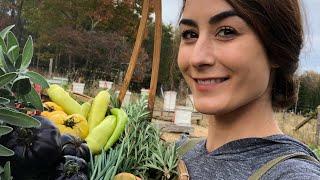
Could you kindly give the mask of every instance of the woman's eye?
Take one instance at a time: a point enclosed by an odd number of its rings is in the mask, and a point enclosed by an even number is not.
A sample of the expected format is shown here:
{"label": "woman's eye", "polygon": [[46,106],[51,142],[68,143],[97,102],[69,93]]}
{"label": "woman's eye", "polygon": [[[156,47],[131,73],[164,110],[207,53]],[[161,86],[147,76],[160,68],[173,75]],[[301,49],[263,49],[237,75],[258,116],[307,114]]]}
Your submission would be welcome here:
{"label": "woman's eye", "polygon": [[198,34],[195,32],[191,30],[185,30],[187,31],[183,31],[181,34],[182,39],[187,40],[191,40],[197,38],[198,38]]}
{"label": "woman's eye", "polygon": [[234,38],[234,36],[236,36],[238,34],[236,30],[234,28],[228,27],[223,27],[219,29],[216,35],[218,38],[222,39],[226,39],[228,40]]}

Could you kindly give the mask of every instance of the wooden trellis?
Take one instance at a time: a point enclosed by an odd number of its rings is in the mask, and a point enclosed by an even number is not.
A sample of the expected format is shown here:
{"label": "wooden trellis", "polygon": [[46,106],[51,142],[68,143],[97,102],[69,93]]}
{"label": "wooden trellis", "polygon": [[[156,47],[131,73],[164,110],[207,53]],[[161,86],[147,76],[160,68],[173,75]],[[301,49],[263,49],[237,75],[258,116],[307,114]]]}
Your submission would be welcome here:
{"label": "wooden trellis", "polygon": [[[151,113],[153,112],[155,97],[157,86],[159,68],[160,58],[161,45],[162,27],[162,19],[161,0],[155,0],[153,6],[155,13],[155,28],[154,43],[153,56],[152,71],[148,101],[148,106]],[[137,61],[144,35],[147,22],[150,5],[150,0],[144,0],[143,3],[142,16],[140,22],[138,31],[132,54],[130,60],[128,68],[122,85],[120,91],[118,98],[121,104],[124,98],[132,77]]]}

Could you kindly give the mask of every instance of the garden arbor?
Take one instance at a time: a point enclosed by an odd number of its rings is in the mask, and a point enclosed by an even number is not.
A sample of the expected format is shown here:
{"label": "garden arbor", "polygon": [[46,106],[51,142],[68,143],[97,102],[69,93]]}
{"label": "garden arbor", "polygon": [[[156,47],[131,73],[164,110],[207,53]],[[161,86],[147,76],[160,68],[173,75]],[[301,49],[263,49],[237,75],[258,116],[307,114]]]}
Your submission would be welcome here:
{"label": "garden arbor", "polygon": [[150,0],[144,0],[143,3],[142,16],[140,22],[138,31],[132,54],[130,60],[128,68],[122,85],[119,93],[118,100],[122,103],[132,77],[137,61],[143,39],[148,17],[148,13],[151,6],[149,5],[153,5],[154,10],[155,14],[155,28],[154,41],[153,54],[152,71],[148,101],[148,107],[151,114],[154,106],[155,96],[157,85],[159,68],[160,58],[161,45],[162,27],[162,17],[161,0],[153,0],[150,4]]}

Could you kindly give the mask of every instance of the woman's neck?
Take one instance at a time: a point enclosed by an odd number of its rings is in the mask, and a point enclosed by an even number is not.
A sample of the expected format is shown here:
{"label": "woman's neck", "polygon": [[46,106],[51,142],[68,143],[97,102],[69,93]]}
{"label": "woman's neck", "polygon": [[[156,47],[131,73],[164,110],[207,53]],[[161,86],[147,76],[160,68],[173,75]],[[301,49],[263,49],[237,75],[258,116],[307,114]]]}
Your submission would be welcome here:
{"label": "woman's neck", "polygon": [[221,115],[217,115],[207,116],[209,124],[208,129],[208,137],[206,147],[209,153],[210,152],[227,143],[235,140],[252,137],[264,137],[276,134],[282,134],[273,116],[273,110],[270,102],[268,102],[265,98],[261,98],[257,100],[234,111],[227,114]]}

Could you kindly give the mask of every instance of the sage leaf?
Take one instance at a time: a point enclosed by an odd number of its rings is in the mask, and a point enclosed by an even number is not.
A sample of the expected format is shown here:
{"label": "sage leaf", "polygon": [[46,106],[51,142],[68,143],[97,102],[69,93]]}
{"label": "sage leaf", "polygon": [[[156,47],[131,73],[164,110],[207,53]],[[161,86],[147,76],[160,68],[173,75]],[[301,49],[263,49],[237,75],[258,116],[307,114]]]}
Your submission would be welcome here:
{"label": "sage leaf", "polygon": [[2,136],[9,133],[13,130],[13,128],[8,126],[0,126],[0,136]]}
{"label": "sage leaf", "polygon": [[[10,61],[9,57],[5,54],[3,54],[3,57],[2,62],[3,66],[7,72],[15,72],[16,70],[13,63]],[[0,58],[2,58],[1,56]]]}
{"label": "sage leaf", "polygon": [[29,65],[31,61],[33,54],[33,43],[32,38],[33,37],[29,36],[27,41],[24,47],[22,55],[22,66],[20,66],[24,69],[26,69]]}
{"label": "sage leaf", "polygon": [[45,88],[49,88],[49,84],[43,76],[37,73],[32,71],[28,71],[28,72],[24,74],[29,77],[30,77],[31,81],[35,83],[40,84],[41,87],[45,89]]}
{"label": "sage leaf", "polygon": [[23,96],[23,100],[26,102],[30,102],[35,108],[41,111],[43,111],[43,107],[41,99],[39,95],[33,87],[31,87],[31,89],[29,93]]}
{"label": "sage leaf", "polygon": [[6,85],[17,77],[17,73],[13,72],[9,73],[7,73],[3,75],[0,76],[0,87],[2,87]]}
{"label": "sage leaf", "polygon": [[38,127],[41,125],[40,122],[36,119],[23,113],[7,108],[0,108],[0,120],[6,123],[16,126],[29,128],[32,127]]}
{"label": "sage leaf", "polygon": [[[14,63],[18,56],[19,56],[19,52],[20,50],[18,41],[14,34],[10,31],[9,31],[7,35],[7,48],[9,49],[7,53],[9,56],[12,63]],[[10,53],[9,51],[12,47],[16,46],[18,47],[16,48],[14,48]]]}
{"label": "sage leaf", "polygon": [[2,97],[0,97],[0,104],[4,104],[3,105],[11,103],[10,102],[10,100],[6,98]]}
{"label": "sage leaf", "polygon": [[7,48],[5,42],[1,37],[0,39],[0,46],[3,52],[6,53],[7,52]]}
{"label": "sage leaf", "polygon": [[9,54],[17,48],[20,48],[16,45],[14,45],[10,47],[10,50],[9,48],[6,54]]}
{"label": "sage leaf", "polygon": [[17,59],[18,60],[16,60],[14,65],[16,70],[20,70],[21,72],[20,68],[21,68],[22,61],[22,57],[19,55]]}
{"label": "sage leaf", "polygon": [[5,180],[12,180],[13,178],[11,176],[10,161],[7,161],[4,167],[4,173],[2,178]]}
{"label": "sage leaf", "polygon": [[10,156],[14,155],[14,151],[11,150],[0,144],[0,156]]}
{"label": "sage leaf", "polygon": [[28,94],[31,90],[31,85],[29,77],[25,76],[20,76],[14,80],[13,83],[11,90],[15,93],[19,95],[24,95]]}
{"label": "sage leaf", "polygon": [[0,36],[2,39],[6,39],[5,38],[7,34],[15,25],[11,25],[7,27],[0,32]]}

